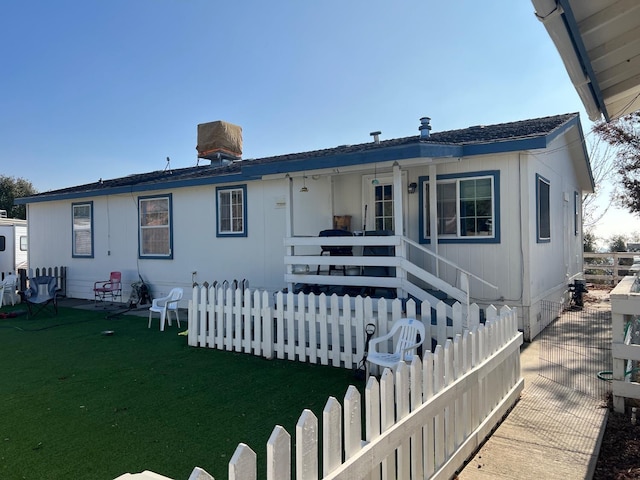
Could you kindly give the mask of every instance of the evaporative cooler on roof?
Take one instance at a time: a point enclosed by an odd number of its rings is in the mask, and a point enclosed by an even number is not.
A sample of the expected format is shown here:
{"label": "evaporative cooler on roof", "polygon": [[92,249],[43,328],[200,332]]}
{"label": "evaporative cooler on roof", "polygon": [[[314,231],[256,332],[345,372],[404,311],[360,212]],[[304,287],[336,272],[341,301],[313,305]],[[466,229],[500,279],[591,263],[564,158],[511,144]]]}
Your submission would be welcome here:
{"label": "evaporative cooler on roof", "polygon": [[198,157],[211,160],[221,159],[240,159],[242,154],[242,127],[223,121],[215,121],[201,124],[198,124],[197,147]]}

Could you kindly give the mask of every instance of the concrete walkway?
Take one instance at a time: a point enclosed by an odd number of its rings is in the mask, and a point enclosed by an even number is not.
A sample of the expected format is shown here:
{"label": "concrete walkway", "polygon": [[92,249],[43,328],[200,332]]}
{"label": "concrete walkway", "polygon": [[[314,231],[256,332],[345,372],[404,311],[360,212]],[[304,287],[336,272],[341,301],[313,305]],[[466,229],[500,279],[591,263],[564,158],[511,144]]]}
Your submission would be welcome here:
{"label": "concrete walkway", "polygon": [[608,411],[602,401],[539,376],[540,342],[535,340],[531,343],[523,345],[521,356],[521,371],[526,383],[521,398],[506,418],[459,475],[461,480],[516,479],[592,479],[603,433],[605,429]]}

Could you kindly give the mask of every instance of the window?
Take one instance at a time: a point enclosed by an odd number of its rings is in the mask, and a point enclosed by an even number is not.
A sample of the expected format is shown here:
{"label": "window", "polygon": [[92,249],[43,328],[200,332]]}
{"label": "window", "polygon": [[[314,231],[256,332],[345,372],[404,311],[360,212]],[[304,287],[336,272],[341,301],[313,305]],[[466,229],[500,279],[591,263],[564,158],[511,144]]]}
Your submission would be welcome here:
{"label": "window", "polygon": [[[499,172],[495,171],[486,172],[470,173],[462,175],[444,175],[438,176],[436,185],[438,241],[442,243],[479,242],[499,243],[499,231],[495,213],[499,211]],[[421,242],[428,242],[431,235],[430,216],[431,212],[428,177],[420,178],[422,184],[421,201],[423,214],[421,220],[422,226]]]}
{"label": "window", "polygon": [[537,242],[539,243],[550,242],[551,238],[550,225],[550,182],[540,175],[536,175],[536,189],[537,211]]}
{"label": "window", "polygon": [[246,197],[246,185],[241,186],[229,187],[219,187],[216,189],[217,197],[217,236],[222,237],[247,237],[247,227],[246,218],[247,214]]}
{"label": "window", "polygon": [[27,251],[28,246],[27,237],[28,236],[20,236],[19,239],[19,243],[20,241],[19,247],[20,251]]}
{"label": "window", "polygon": [[172,198],[170,194],[165,196],[147,197],[139,197],[139,256],[142,258],[173,258],[172,245],[172,235],[171,216]]}
{"label": "window", "polygon": [[[87,203],[82,203],[72,204],[72,212],[73,220],[72,257],[79,257],[92,258],[94,254],[93,251],[93,214],[92,216],[93,205],[92,201]],[[26,236],[25,241],[24,251],[26,249]],[[20,248],[22,249],[22,237]]]}
{"label": "window", "polygon": [[0,252],[6,250],[6,237],[4,236],[0,236]]}
{"label": "window", "polygon": [[380,184],[374,186],[374,220],[375,230],[394,230],[393,203],[393,184]]}

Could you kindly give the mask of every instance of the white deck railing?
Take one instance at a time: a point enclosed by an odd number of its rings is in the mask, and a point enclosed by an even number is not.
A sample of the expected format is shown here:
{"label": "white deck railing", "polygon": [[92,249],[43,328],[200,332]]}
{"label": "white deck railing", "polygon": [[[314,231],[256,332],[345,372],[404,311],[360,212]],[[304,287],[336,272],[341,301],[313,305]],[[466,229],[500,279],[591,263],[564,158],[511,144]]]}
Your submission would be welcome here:
{"label": "white deck railing", "polygon": [[[194,286],[189,304],[188,343],[192,346],[247,353],[262,357],[304,361],[352,369],[357,366],[364,354],[365,342],[365,326],[370,323],[376,324],[377,336],[386,334],[395,320],[404,317],[418,318],[425,324],[427,337],[435,339],[440,344],[469,328],[477,327],[480,322],[480,308],[475,304],[470,307],[468,315],[464,315],[460,303],[451,307],[452,321],[447,319],[447,305],[441,301],[433,307],[435,314],[432,318],[432,305],[423,301],[419,306],[412,300],[407,301],[403,308],[403,302],[398,299],[391,300],[331,295],[297,294],[280,292],[272,296],[268,292],[226,288],[222,286]],[[486,312],[487,319],[497,316],[495,308],[491,307]]]}
{"label": "white deck railing", "polygon": [[640,383],[633,381],[634,364],[640,361],[640,345],[631,343],[633,328],[631,328],[638,320],[640,313],[640,283],[637,276],[626,276],[620,282],[610,293],[612,316],[612,344],[613,366],[613,379],[612,388],[614,409],[621,413],[625,411],[625,398],[640,399]]}
{"label": "white deck railing", "polygon": [[[460,303],[465,314],[469,305],[470,290],[470,280],[477,281],[497,290],[496,286],[465,270],[454,263],[404,236],[394,235],[388,236],[305,237],[285,237],[285,246],[288,252],[284,260],[286,267],[285,281],[291,287],[297,284],[308,285],[338,285],[353,290],[358,288],[380,288],[395,289],[400,297],[406,297],[407,293],[419,299],[436,303],[437,299],[422,287],[426,286],[443,292]],[[445,281],[437,275],[437,268],[431,272],[411,261],[410,250],[417,251],[421,256],[429,258],[435,263],[447,266],[455,271],[455,285]],[[322,246],[339,247],[352,247],[354,256],[325,256],[316,254]],[[367,247],[392,247],[396,255],[388,256],[359,254]],[[376,276],[366,275],[367,267],[387,267],[395,269],[395,274],[391,276]],[[338,273],[343,266],[349,272],[357,272],[350,275],[329,275],[328,270],[331,265],[336,266]]]}

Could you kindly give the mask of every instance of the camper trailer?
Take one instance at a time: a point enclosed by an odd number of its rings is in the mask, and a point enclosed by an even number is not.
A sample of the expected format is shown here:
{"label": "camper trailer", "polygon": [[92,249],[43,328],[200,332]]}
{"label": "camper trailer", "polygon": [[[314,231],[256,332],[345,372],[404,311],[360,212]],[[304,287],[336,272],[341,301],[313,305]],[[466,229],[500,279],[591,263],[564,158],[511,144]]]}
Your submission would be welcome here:
{"label": "camper trailer", "polygon": [[27,252],[28,245],[27,238],[27,224],[26,220],[5,218],[0,211],[0,278],[5,276],[9,273],[16,273],[19,268],[27,268],[28,257]]}

